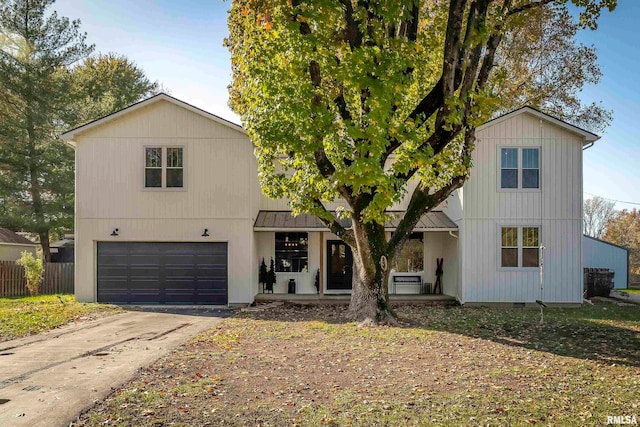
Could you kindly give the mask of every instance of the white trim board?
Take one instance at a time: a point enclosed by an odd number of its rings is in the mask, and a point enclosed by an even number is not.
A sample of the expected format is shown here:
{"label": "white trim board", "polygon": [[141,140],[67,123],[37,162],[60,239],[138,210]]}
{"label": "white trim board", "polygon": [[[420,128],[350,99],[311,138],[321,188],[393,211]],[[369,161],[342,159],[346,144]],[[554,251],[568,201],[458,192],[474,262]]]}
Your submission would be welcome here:
{"label": "white trim board", "polygon": [[111,114],[98,119],[66,132],[61,135],[62,139],[70,142],[75,140],[76,137],[94,128],[108,123],[130,113],[160,101],[166,101],[220,124],[246,135],[246,131],[239,125],[221,118],[215,115],[164,93],[160,93],[151,97]]}

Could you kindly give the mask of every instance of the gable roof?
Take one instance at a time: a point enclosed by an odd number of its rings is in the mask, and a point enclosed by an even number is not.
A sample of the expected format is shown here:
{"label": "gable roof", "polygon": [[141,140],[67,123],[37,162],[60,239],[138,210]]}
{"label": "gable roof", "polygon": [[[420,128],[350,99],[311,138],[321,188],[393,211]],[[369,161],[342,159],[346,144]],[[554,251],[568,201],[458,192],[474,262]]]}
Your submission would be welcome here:
{"label": "gable roof", "polygon": [[16,233],[8,229],[0,227],[0,244],[5,243],[19,245],[35,245],[37,244]]}
{"label": "gable roof", "polygon": [[585,143],[591,143],[600,139],[600,136],[573,125],[550,115],[534,108],[529,106],[525,106],[502,115],[486,122],[476,129],[480,130],[509,119],[518,115],[526,113],[556,125],[570,132],[578,135],[584,138]]}
{"label": "gable roof", "polygon": [[583,233],[583,238],[587,238],[603,244],[609,245],[626,251],[629,252],[629,248],[628,248],[600,239],[584,234]]}
{"label": "gable roof", "polygon": [[246,135],[246,131],[239,125],[208,112],[164,93],[163,92],[138,102],[128,107],[70,130],[62,134],[61,138],[67,141],[73,141],[78,135],[96,127],[117,119],[125,115],[155,103],[161,101],[166,101],[197,114],[208,119],[242,133]]}

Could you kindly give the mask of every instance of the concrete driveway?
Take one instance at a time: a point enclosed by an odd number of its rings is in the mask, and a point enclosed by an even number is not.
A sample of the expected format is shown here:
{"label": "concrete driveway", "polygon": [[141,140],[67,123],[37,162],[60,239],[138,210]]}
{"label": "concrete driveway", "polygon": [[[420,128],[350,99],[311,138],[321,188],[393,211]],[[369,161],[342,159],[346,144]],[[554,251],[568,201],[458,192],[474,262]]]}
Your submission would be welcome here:
{"label": "concrete driveway", "polygon": [[132,378],[138,369],[148,365],[198,334],[216,325],[231,312],[223,310],[158,308],[151,311],[129,311],[102,319],[70,325],[56,330],[22,339],[4,342],[0,342],[0,426],[67,426],[84,410],[105,397],[115,388]]}

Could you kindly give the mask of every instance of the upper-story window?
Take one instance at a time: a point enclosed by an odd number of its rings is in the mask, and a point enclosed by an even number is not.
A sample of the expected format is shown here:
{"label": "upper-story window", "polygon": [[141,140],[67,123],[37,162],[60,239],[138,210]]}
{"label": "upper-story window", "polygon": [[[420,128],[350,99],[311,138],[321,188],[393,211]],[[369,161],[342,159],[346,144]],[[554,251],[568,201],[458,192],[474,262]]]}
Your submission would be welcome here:
{"label": "upper-story window", "polygon": [[184,149],[181,147],[145,147],[145,173],[144,184],[145,188],[184,188]]}
{"label": "upper-story window", "polygon": [[540,148],[500,148],[500,189],[540,189]]}

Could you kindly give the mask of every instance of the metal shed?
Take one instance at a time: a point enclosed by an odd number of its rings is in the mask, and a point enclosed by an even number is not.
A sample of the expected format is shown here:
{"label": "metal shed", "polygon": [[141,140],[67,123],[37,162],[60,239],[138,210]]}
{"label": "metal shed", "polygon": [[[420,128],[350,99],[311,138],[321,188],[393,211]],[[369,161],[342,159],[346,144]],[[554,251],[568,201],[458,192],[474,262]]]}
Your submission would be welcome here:
{"label": "metal shed", "polygon": [[628,249],[605,241],[588,236],[583,235],[582,241],[583,259],[583,268],[591,268],[608,269],[614,272],[614,288],[625,289],[628,287]]}

